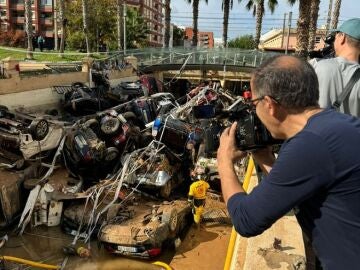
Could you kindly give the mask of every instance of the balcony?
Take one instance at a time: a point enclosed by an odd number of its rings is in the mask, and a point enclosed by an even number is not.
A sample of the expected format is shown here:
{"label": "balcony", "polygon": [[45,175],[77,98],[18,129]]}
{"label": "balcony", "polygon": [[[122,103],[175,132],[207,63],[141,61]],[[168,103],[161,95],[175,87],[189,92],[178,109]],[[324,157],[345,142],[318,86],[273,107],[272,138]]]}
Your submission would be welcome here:
{"label": "balcony", "polygon": [[13,17],[12,20],[13,23],[20,24],[24,24],[25,22],[25,17]]}
{"label": "balcony", "polygon": [[53,24],[53,19],[51,18],[47,18],[45,19],[41,19],[40,23],[43,25],[48,26],[52,26]]}

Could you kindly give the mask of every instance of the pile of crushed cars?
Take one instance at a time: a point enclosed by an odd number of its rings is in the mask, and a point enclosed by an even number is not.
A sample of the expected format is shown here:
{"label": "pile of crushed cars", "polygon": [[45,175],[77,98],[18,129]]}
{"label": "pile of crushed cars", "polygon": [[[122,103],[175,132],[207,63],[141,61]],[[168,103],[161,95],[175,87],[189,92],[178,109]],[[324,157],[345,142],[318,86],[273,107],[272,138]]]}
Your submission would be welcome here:
{"label": "pile of crushed cars", "polygon": [[4,106],[0,106],[0,168],[18,176],[11,182],[4,183],[0,193],[0,228],[16,227],[21,234],[27,225],[61,226],[63,231],[74,236],[74,241],[96,239],[111,253],[147,258],[159,255],[165,244],[174,245],[176,239],[192,221],[190,205],[187,201],[187,193],[197,166],[208,167],[211,175],[216,177],[209,177],[212,194],[220,199],[219,180],[216,176],[216,163],[215,159],[218,136],[224,126],[229,124],[217,114],[244,100],[222,89],[219,82],[206,82],[198,85],[179,98],[168,92],[163,92],[161,85],[154,78],[148,77],[135,82],[123,82],[112,88],[102,72],[95,72],[92,77],[95,84],[92,88],[77,82],[67,86],[54,86],[54,90],[62,97],[62,111],[49,110],[42,114],[29,113],[24,110],[11,111]]}

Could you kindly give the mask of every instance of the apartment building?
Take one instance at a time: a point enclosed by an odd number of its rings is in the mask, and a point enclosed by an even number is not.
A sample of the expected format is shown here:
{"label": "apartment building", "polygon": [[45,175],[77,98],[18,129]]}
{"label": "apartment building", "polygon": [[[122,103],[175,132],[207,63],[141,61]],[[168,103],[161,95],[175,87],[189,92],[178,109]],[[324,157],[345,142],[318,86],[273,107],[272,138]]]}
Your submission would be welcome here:
{"label": "apartment building", "polygon": [[[11,30],[20,31],[24,31],[25,19],[25,15],[24,0],[0,0],[0,31],[5,32]],[[48,38],[53,38],[53,0],[32,0],[32,10],[33,28],[35,33],[40,34]]]}
{"label": "apartment building", "polygon": [[163,45],[164,33],[163,35],[164,24],[163,20],[164,16],[163,9],[163,0],[140,0],[136,1],[126,1],[133,6],[137,2],[139,9],[140,13],[146,21],[147,25],[151,32],[148,34],[148,39],[150,46],[157,47],[162,47]]}
{"label": "apartment building", "polygon": [[[197,46],[199,47],[206,48],[214,48],[214,37],[213,32],[204,32],[198,31],[198,42]],[[185,30],[185,39],[186,39],[191,42],[192,39],[194,34],[193,33],[193,28],[191,27],[186,27]]]}
{"label": "apartment building", "polygon": [[[162,0],[126,0],[127,5],[130,7],[134,7],[138,9],[141,15],[145,19],[150,30],[150,34],[148,34],[148,38],[150,46],[154,46],[161,47],[163,44],[163,30],[164,26],[163,21],[163,7]],[[45,37],[48,45],[53,43],[54,35],[54,22],[53,18],[54,12],[54,0],[33,0],[32,11],[34,32]],[[12,30],[20,31],[24,31],[25,19],[25,15],[24,0],[0,0],[0,31],[4,32]]]}

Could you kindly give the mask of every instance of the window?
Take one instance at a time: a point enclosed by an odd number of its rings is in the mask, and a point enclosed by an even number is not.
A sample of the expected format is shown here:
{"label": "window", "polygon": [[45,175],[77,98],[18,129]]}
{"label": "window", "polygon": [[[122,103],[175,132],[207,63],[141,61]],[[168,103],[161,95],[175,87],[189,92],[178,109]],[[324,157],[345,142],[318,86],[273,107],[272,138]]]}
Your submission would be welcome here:
{"label": "window", "polygon": [[321,39],[321,37],[320,36],[316,36],[315,39],[315,43],[318,44],[320,43]]}
{"label": "window", "polygon": [[41,0],[41,5],[47,5],[52,6],[52,0]]}
{"label": "window", "polygon": [[0,0],[0,6],[2,4],[6,4],[6,0]]}

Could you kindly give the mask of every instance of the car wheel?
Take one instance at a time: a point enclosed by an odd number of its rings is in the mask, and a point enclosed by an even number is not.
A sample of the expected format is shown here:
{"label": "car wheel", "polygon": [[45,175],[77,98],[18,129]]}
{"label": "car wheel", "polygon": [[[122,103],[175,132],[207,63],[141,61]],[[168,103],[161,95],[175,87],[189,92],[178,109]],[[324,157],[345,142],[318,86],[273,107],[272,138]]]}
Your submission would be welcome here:
{"label": "car wheel", "polygon": [[112,161],[118,157],[119,155],[119,150],[117,148],[113,147],[110,147],[106,149],[105,157],[105,161]]}
{"label": "car wheel", "polygon": [[34,120],[31,124],[29,128],[31,134],[35,140],[41,140],[45,138],[49,131],[49,126],[48,121],[44,120],[46,119],[42,119],[40,120]]}
{"label": "car wheel", "polygon": [[168,199],[170,196],[172,189],[172,182],[170,178],[165,184],[165,185],[160,188],[160,193],[161,197],[166,198],[164,199]]}
{"label": "car wheel", "polygon": [[162,222],[167,224],[169,228],[170,232],[175,232],[177,228],[178,222],[178,214],[176,209],[169,207],[163,211],[162,218]]}
{"label": "car wheel", "polygon": [[106,116],[101,120],[101,130],[104,134],[109,135],[113,134],[119,129],[120,125],[120,121],[118,118]]}

